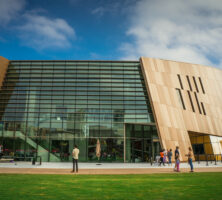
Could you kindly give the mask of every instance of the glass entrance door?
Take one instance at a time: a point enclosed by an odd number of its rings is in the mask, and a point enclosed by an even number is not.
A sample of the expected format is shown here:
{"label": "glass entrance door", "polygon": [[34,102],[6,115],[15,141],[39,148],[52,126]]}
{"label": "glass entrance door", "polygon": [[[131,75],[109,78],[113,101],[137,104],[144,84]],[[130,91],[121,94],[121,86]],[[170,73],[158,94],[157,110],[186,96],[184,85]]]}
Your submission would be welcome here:
{"label": "glass entrance door", "polygon": [[131,142],[131,162],[149,162],[150,156],[151,154],[152,156],[152,147],[151,140],[149,139],[142,139],[138,138],[140,139],[132,139]]}
{"label": "glass entrance door", "polygon": [[132,139],[131,142],[131,158],[132,162],[141,162],[143,159],[143,143],[142,139]]}
{"label": "glass entrance door", "polygon": [[61,161],[69,161],[69,141],[67,140],[52,140],[51,146],[52,152],[55,155],[60,158]]}
{"label": "glass entrance door", "polygon": [[160,145],[157,133],[156,127],[152,125],[146,125],[130,124],[126,124],[125,127],[126,132],[125,133],[125,161],[128,162],[150,162],[152,157],[153,160],[158,153],[159,155]]}

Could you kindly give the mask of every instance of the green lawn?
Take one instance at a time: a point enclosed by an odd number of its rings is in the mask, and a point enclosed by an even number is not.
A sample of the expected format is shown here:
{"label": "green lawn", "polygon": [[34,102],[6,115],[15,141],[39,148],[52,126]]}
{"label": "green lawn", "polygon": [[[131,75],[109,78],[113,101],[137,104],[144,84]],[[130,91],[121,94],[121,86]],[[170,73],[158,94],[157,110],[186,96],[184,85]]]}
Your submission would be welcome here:
{"label": "green lawn", "polygon": [[140,175],[59,175],[26,175],[21,174],[17,175],[7,174],[0,174],[0,199],[3,200],[38,200],[47,199],[56,200],[60,200],[64,199],[71,200],[85,199],[94,200],[115,199],[119,200],[124,199],[129,200],[146,199],[144,200],[157,199],[170,199],[175,200],[184,199],[189,200],[193,199],[198,200],[213,199],[217,200],[222,199],[222,173],[184,173],[178,174],[162,174]]}

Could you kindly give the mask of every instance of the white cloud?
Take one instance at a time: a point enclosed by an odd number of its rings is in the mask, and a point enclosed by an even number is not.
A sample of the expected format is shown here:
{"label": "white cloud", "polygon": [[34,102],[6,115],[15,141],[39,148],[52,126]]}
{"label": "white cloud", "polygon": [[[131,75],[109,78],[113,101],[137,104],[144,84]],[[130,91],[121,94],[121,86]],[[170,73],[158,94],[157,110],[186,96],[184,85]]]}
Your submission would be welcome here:
{"label": "white cloud", "polygon": [[18,15],[20,11],[22,11],[25,5],[25,0],[0,0],[0,25],[4,25],[8,24],[11,20],[16,18]]}
{"label": "white cloud", "polygon": [[[124,12],[128,12],[132,9],[131,8],[137,0],[120,0],[122,1],[114,0],[109,0],[103,1],[105,0],[101,0],[97,2],[96,6],[98,6],[93,9],[92,8],[91,14],[96,15],[100,17],[106,14],[110,14],[115,16],[116,15],[120,16],[122,14],[127,14]],[[126,8],[128,9],[125,9]]]}
{"label": "white cloud", "polygon": [[101,55],[97,53],[91,52],[90,55],[90,59],[97,60],[101,60]]}
{"label": "white cloud", "polygon": [[98,7],[94,9],[90,12],[94,15],[97,15],[102,16],[106,10],[104,7]]}
{"label": "white cloud", "polygon": [[123,59],[137,59],[141,56],[154,57],[201,64],[208,65],[217,65],[222,67],[222,2],[218,0],[205,1],[201,0],[154,0],[140,0],[135,5],[134,12],[131,13],[132,17],[130,22],[130,26],[126,33],[127,37],[131,37],[131,42],[123,43],[120,48],[124,54]]}
{"label": "white cloud", "polygon": [[35,13],[24,14],[25,22],[26,23],[18,28],[18,29],[20,33],[20,37],[22,40],[23,44],[31,47],[38,50],[44,49],[55,48],[69,48],[71,45],[71,40],[75,39],[75,32],[73,28],[64,20],[59,18],[53,19],[47,18],[49,17],[39,15]]}
{"label": "white cloud", "polygon": [[[44,15],[48,12],[40,8],[31,11],[25,10],[26,0],[0,0],[0,24],[3,28],[9,27],[10,24],[10,30],[15,32],[21,40],[22,44],[33,48],[39,50],[43,49],[62,48],[67,48],[71,47],[72,40],[76,38],[74,29],[63,19],[59,18],[50,18]],[[13,22],[21,25],[14,25]],[[0,42],[4,40],[0,38]]]}

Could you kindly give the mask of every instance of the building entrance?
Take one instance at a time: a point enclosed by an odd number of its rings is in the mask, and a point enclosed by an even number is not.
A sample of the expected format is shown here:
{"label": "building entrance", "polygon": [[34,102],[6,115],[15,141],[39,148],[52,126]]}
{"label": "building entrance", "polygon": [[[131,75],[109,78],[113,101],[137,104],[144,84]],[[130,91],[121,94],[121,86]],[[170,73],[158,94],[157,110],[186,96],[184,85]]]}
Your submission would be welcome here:
{"label": "building entrance", "polygon": [[159,139],[157,133],[157,131],[155,125],[148,125],[130,124],[126,124],[126,131],[125,138],[126,142],[125,153],[126,162],[150,162],[152,157],[154,160],[156,155],[159,155],[160,147]]}
{"label": "building entrance", "polygon": [[149,158],[151,154],[152,156],[152,147],[151,140],[149,139],[132,139],[131,142],[131,148],[132,162],[149,162]]}
{"label": "building entrance", "polygon": [[67,140],[52,140],[51,145],[51,150],[53,154],[60,158],[61,161],[69,161],[70,152],[69,151],[69,141]]}
{"label": "building entrance", "polygon": [[221,145],[222,137],[215,136],[211,135],[204,134],[188,131],[194,155],[196,160],[206,160],[206,159],[210,160],[215,159],[214,156],[218,155],[217,159],[221,159],[222,150]]}

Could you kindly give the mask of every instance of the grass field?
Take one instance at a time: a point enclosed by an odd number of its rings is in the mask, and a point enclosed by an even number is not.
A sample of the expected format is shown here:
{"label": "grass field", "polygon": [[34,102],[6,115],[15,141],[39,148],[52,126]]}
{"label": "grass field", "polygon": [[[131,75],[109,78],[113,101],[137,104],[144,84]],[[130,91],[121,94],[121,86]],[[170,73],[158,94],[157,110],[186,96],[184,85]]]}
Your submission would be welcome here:
{"label": "grass field", "polygon": [[183,173],[179,174],[165,174],[131,175],[53,175],[45,175],[5,174],[0,174],[0,199],[3,200],[43,200],[41,199],[60,200],[66,199],[70,200],[87,199],[91,200],[114,199],[119,200],[123,199],[128,200],[132,200],[143,199],[147,200],[154,199],[170,199],[175,200],[184,199],[189,200],[193,199],[198,200],[213,199],[217,200],[222,199],[222,173]]}

